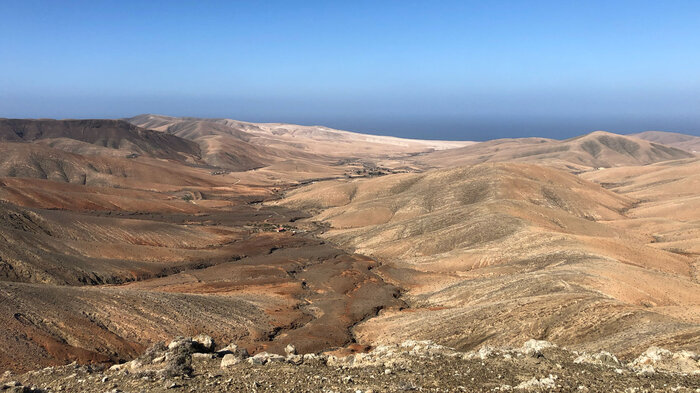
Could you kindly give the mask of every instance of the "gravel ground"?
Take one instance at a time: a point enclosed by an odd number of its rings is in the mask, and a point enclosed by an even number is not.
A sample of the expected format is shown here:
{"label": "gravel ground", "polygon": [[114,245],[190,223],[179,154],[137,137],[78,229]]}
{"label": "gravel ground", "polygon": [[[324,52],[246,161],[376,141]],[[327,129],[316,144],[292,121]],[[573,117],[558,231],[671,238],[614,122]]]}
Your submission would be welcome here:
{"label": "gravel ground", "polygon": [[4,374],[1,380],[4,391],[93,392],[359,392],[491,392],[514,391],[575,392],[700,392],[700,374],[697,370],[680,372],[659,371],[659,368],[677,367],[675,364],[661,364],[660,358],[652,357],[648,364],[631,363],[626,365],[609,356],[589,356],[582,362],[581,354],[534,342],[519,349],[482,350],[478,352],[463,353],[425,342],[411,342],[402,346],[380,347],[366,354],[338,357],[326,354],[305,356],[258,355],[252,358],[236,355],[233,365],[223,368],[221,356],[227,352],[187,355],[188,371],[173,375],[151,364],[158,353],[142,357],[135,366],[123,365],[114,367],[73,365],[49,368],[20,375]]}

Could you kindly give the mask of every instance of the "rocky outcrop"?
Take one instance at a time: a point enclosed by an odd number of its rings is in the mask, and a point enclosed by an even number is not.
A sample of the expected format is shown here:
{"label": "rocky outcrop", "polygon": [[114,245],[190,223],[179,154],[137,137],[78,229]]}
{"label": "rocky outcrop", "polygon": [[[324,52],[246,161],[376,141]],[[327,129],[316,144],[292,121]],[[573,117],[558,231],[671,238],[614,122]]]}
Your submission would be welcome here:
{"label": "rocky outcrop", "polygon": [[241,391],[276,392],[293,385],[297,391],[349,391],[366,393],[411,391],[522,392],[558,391],[563,392],[667,392],[697,393],[700,389],[698,355],[687,351],[673,352],[658,348],[651,348],[632,362],[625,364],[608,352],[577,353],[544,341],[530,340],[519,348],[485,346],[476,351],[463,352],[428,341],[407,341],[400,344],[378,346],[368,351],[344,356],[333,355],[342,351],[313,354],[298,354],[294,345],[287,345],[284,355],[261,352],[251,356],[235,344],[230,344],[219,350],[200,344],[204,340],[180,337],[167,344],[158,342],[138,358],[105,371],[95,367],[74,365],[45,369],[19,376],[4,374],[0,382],[6,391],[25,392],[54,391],[108,392],[131,391],[205,391],[218,392]]}
{"label": "rocky outcrop", "polygon": [[659,371],[677,373],[688,373],[696,375],[700,375],[700,354],[689,351],[682,351],[674,352],[664,349],[656,347],[650,347],[647,351],[628,364],[629,367],[639,372],[649,374]]}

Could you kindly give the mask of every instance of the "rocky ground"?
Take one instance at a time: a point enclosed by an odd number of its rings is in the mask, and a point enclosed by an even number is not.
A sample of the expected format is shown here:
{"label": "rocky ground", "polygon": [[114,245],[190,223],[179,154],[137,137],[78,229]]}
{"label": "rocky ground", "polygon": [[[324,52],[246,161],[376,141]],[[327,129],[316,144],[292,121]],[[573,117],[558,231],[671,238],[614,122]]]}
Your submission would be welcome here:
{"label": "rocky ground", "polygon": [[516,391],[577,392],[700,392],[700,355],[688,351],[672,352],[653,347],[632,361],[625,363],[608,353],[580,353],[560,348],[546,341],[529,340],[520,348],[483,348],[477,352],[461,352],[429,342],[408,341],[398,345],[377,347],[368,352],[353,353],[351,348],[318,354],[298,354],[291,344],[286,349],[287,356],[263,353],[250,357],[246,350],[231,344],[217,351],[214,341],[205,335],[192,338],[179,338],[166,345],[159,342],[137,359],[109,367],[101,365],[51,367],[20,375],[4,374],[0,380],[0,391],[17,392],[168,392],[363,392],[493,392]]}

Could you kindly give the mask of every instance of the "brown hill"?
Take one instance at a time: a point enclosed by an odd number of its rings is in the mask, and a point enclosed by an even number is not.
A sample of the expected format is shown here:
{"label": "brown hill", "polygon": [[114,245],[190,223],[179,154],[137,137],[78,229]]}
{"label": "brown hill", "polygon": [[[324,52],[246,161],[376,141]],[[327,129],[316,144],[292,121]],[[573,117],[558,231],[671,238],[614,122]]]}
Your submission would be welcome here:
{"label": "brown hill", "polygon": [[121,120],[39,120],[17,119],[0,119],[0,141],[11,142],[39,142],[71,152],[83,154],[103,154],[108,149],[120,151],[122,156],[133,155],[143,155],[151,157],[193,161],[198,159],[200,155],[197,145],[190,141],[174,136],[143,129]]}
{"label": "brown hill", "polygon": [[[645,141],[600,132],[562,142],[538,138],[495,141],[472,145],[371,136],[319,127],[144,115],[131,120],[153,131],[120,122],[39,121],[5,127],[0,148],[0,306],[0,365],[16,370],[68,362],[110,361],[131,357],[155,341],[204,332],[224,343],[234,340],[251,351],[280,351],[291,341],[304,353],[353,344],[352,348],[411,339],[431,339],[467,350],[484,344],[517,345],[530,338],[546,339],[575,348],[638,354],[649,345],[696,349],[700,347],[697,223],[698,161],[683,151]],[[479,165],[415,173],[429,166],[449,166],[460,160],[487,161]],[[529,161],[585,172],[580,176],[531,163],[496,163],[488,161]],[[268,202],[286,191],[286,198],[278,203]],[[308,184],[296,190],[293,181]]]}
{"label": "brown hill", "polygon": [[0,142],[0,201],[0,232],[0,327],[0,365],[6,369],[19,370],[75,361],[98,362],[130,358],[155,341],[204,330],[222,342],[236,340],[252,352],[267,349],[280,352],[290,340],[309,352],[351,343],[350,327],[386,306],[399,304],[398,290],[371,272],[377,262],[364,257],[352,255],[299,233],[273,231],[283,224],[287,225],[304,214],[285,209],[261,207],[255,203],[275,195],[274,189],[252,185],[242,178],[168,159],[146,157],[128,158],[106,153],[99,156],[76,154],[47,146],[39,142]]}
{"label": "brown hill", "polygon": [[200,185],[215,185],[218,179],[208,176],[210,170],[192,168],[179,163],[147,158],[128,159],[123,157],[105,156],[96,156],[76,154],[34,143],[0,143],[0,176],[45,179],[62,182],[86,185],[125,186],[136,188],[152,188],[159,184]]}
{"label": "brown hill", "polygon": [[[314,219],[331,225],[323,237],[357,252],[377,258],[385,264],[379,269],[384,279],[408,290],[403,298],[411,307],[407,310],[388,311],[354,329],[359,341],[371,345],[414,338],[429,339],[463,348],[504,342],[514,344],[533,337],[587,349],[604,343],[606,348],[622,351],[644,348],[652,343],[697,348],[700,344],[700,318],[691,311],[700,298],[700,285],[693,280],[692,258],[653,248],[642,236],[607,223],[624,220],[626,212],[636,201],[610,192],[597,185],[553,169],[525,164],[482,164],[477,166],[432,171],[422,174],[393,175],[376,179],[314,184],[291,193],[282,201],[284,205],[316,212]],[[681,317],[677,309],[687,310]]]}
{"label": "brown hill", "polygon": [[694,157],[690,152],[628,136],[624,136],[601,131],[597,131],[589,134],[561,141],[541,138],[502,139],[484,142],[460,148],[434,152],[418,158],[417,161],[436,167],[446,167],[475,164],[487,162],[526,162],[553,166],[573,172],[594,168],[630,165],[644,165],[662,161]]}
{"label": "brown hill", "polygon": [[700,160],[696,159],[664,162],[642,167],[622,167],[586,173],[585,177],[621,194],[635,198],[639,201],[626,214],[628,219],[610,223],[639,233],[648,241],[651,246],[695,258],[694,269],[696,280],[700,278],[700,199],[698,192],[700,185]]}
{"label": "brown hill", "polygon": [[305,126],[276,123],[250,123],[227,119],[210,119],[178,118],[156,115],[141,115],[126,120],[134,124],[186,138],[197,142],[207,163],[235,171],[242,171],[261,168],[259,178],[267,178],[275,182],[297,181],[314,178],[337,177],[360,170],[382,166],[390,168],[404,168],[411,163],[400,158],[419,153],[467,145],[472,142],[428,141],[369,135],[337,130],[319,126]]}
{"label": "brown hill", "polygon": [[669,132],[657,131],[646,131],[639,133],[629,135],[639,139],[640,139],[681,149],[693,153],[700,152],[700,137],[691,135]]}
{"label": "brown hill", "polygon": [[[0,363],[6,369],[19,370],[69,362],[101,362],[129,358],[157,340],[166,340],[178,335],[206,332],[225,344],[234,340],[251,351],[270,350],[279,352],[292,341],[304,352],[345,345],[353,341],[349,328],[387,306],[400,306],[397,288],[385,282],[372,271],[378,265],[369,258],[348,254],[323,242],[288,232],[277,233],[270,229],[289,222],[299,214],[278,208],[254,208],[247,205],[194,215],[168,213],[111,215],[23,209],[7,204],[0,204],[0,319]],[[109,282],[135,281],[129,285],[89,285]]]}

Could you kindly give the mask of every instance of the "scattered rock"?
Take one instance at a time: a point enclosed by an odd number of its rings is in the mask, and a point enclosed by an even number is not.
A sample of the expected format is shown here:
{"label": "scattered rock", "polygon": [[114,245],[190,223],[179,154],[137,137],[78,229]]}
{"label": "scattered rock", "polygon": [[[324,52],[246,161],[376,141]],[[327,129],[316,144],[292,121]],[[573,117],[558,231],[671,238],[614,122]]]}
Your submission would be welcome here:
{"label": "scattered rock", "polygon": [[304,357],[301,355],[288,355],[286,359],[287,362],[295,365],[299,365],[303,363]]}
{"label": "scattered rock", "polygon": [[167,349],[171,351],[172,351],[180,347],[185,347],[187,350],[192,351],[195,344],[192,340],[193,339],[182,337],[176,337],[174,340],[169,343]]}
{"label": "scattered rock", "polygon": [[543,356],[542,351],[549,348],[554,348],[557,346],[550,342],[542,340],[537,340],[531,339],[524,343],[523,347],[521,349],[522,352],[528,355],[535,357],[539,357]]}
{"label": "scattered rock", "polygon": [[[220,360],[213,353],[197,354],[185,339],[178,339],[179,344],[170,348],[161,343],[150,348],[140,357],[106,371],[89,366],[71,365],[29,373],[11,379],[26,384],[31,383],[52,392],[118,392],[120,387],[129,392],[172,390],[190,392],[225,392],[237,389],[264,392],[277,392],[291,385],[298,391],[338,392],[401,391],[530,391],[599,392],[615,390],[620,392],[669,391],[696,393],[700,390],[700,378],[691,373],[667,372],[653,366],[673,364],[677,371],[679,362],[685,367],[697,361],[697,356],[685,350],[677,353],[653,348],[628,365],[619,363],[615,356],[606,352],[590,353],[573,353],[564,349],[547,350],[556,347],[548,342],[529,341],[520,349],[484,347],[475,352],[464,353],[430,342],[411,341],[402,344],[379,346],[369,351],[340,357],[330,353],[281,356],[264,352],[248,358],[249,363],[265,367],[250,367],[237,346],[230,344]],[[38,392],[35,387],[26,388],[4,378],[1,392]],[[544,352],[547,359],[529,358],[523,354]],[[556,369],[556,375],[546,374]],[[339,351],[334,354],[349,353]]]}
{"label": "scattered rock", "polygon": [[288,344],[285,348],[285,352],[288,356],[297,354],[297,351],[294,345],[290,344]]}
{"label": "scattered rock", "polygon": [[127,363],[117,364],[112,365],[109,369],[110,371],[114,371],[117,372],[122,371],[128,369],[128,368],[130,364],[128,361]]}
{"label": "scattered rock", "polygon": [[556,387],[555,381],[558,377],[551,374],[547,377],[539,379],[535,377],[527,381],[521,383],[516,386],[515,389],[526,390],[535,390],[552,389]]}
{"label": "scattered rock", "polygon": [[224,356],[221,362],[221,368],[225,368],[230,367],[237,364],[241,362],[243,360],[239,357],[232,354],[230,353],[225,355]]}
{"label": "scattered rock", "polygon": [[275,354],[271,354],[266,352],[262,352],[257,354],[252,357],[248,358],[248,363],[256,365],[261,365],[273,362],[284,362],[286,358],[283,356]]}
{"label": "scattered rock", "polygon": [[580,363],[593,364],[616,368],[620,366],[620,363],[616,356],[610,353],[605,351],[600,352],[591,354],[589,353],[584,353],[577,357],[574,361],[574,363]]}
{"label": "scattered rock", "polygon": [[170,351],[166,365],[164,368],[158,371],[160,375],[168,377],[181,376],[185,375],[190,376],[193,370],[191,365],[192,355],[192,346],[181,345],[176,347]]}
{"label": "scattered rock", "polygon": [[647,351],[627,365],[638,372],[650,373],[661,370],[661,371],[693,374],[700,374],[700,355],[690,351],[682,351],[674,352],[657,347],[650,347]]}
{"label": "scattered rock", "polygon": [[220,350],[216,352],[219,356],[223,356],[227,354],[232,354],[240,358],[244,359],[249,357],[249,354],[246,348],[241,348],[237,345],[235,343],[231,343],[225,347]]}
{"label": "scattered rock", "polygon": [[214,351],[215,347],[215,342],[212,337],[208,336],[209,335],[200,334],[191,339],[195,346],[196,350],[208,353]]}

